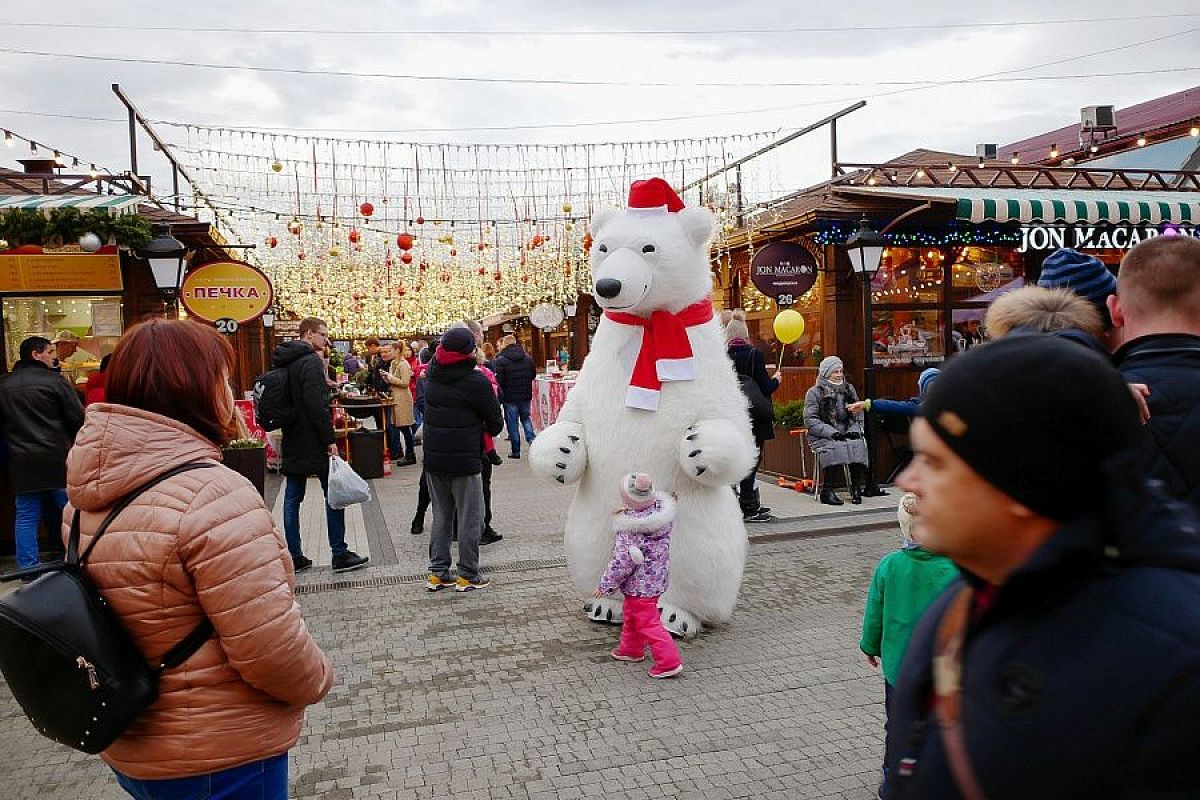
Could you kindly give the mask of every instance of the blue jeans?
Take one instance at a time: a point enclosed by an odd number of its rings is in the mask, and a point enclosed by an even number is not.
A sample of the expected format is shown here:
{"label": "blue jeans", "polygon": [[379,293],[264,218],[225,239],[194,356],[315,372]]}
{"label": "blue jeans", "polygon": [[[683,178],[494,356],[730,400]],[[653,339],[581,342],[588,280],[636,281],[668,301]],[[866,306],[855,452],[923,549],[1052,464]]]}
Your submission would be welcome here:
{"label": "blue jeans", "polygon": [[[284,531],[289,551],[293,558],[303,555],[300,534],[299,510],[306,493],[307,476],[287,475],[283,513]],[[326,501],[325,505],[328,539],[334,557],[346,551],[348,547],[345,541],[345,526],[344,509],[332,509]],[[327,475],[318,476],[322,490],[327,495],[328,488]]]}
{"label": "blue jeans", "polygon": [[67,502],[65,489],[50,489],[41,491],[19,494],[15,495],[15,520],[14,531],[16,543],[16,557],[18,569],[23,569],[35,566],[39,563],[38,534],[39,523],[45,518],[52,536],[61,536],[61,529],[63,510]]}
{"label": "blue jeans", "polygon": [[530,401],[510,402],[503,403],[507,431],[512,454],[520,454],[520,431],[518,431],[518,418],[524,431],[525,438],[528,443],[532,443],[535,437],[530,415]]}
{"label": "blue jeans", "polygon": [[288,800],[288,755],[279,755],[217,772],[184,778],[145,780],[132,778],[114,770],[119,784],[128,794],[137,800]]}

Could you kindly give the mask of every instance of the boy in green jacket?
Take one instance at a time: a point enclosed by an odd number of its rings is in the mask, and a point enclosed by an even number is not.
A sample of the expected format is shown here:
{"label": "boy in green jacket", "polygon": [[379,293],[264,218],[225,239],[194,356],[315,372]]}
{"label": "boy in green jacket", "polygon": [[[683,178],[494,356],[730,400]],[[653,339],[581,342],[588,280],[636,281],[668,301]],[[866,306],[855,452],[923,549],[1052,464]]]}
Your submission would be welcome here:
{"label": "boy in green jacket", "polygon": [[891,714],[891,696],[898,677],[910,635],[925,610],[959,574],[957,567],[948,559],[921,547],[918,540],[919,525],[912,524],[916,514],[916,496],[910,493],[904,496],[897,511],[902,537],[902,548],[884,556],[877,565],[869,590],[865,610],[860,648],[871,666],[877,667],[882,659],[885,682],[885,738],[886,742],[887,719]]}

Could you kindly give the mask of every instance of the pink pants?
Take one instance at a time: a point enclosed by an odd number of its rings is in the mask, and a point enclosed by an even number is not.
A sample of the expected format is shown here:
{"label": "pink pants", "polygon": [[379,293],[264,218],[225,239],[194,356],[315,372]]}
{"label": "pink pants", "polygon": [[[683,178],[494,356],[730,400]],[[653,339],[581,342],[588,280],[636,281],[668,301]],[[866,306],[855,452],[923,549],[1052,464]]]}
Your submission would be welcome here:
{"label": "pink pants", "polygon": [[657,606],[658,597],[647,597],[625,596],[623,606],[623,624],[618,651],[622,654],[637,658],[643,657],[646,645],[649,645],[656,669],[669,670],[681,664],[680,654],[670,634],[662,625]]}

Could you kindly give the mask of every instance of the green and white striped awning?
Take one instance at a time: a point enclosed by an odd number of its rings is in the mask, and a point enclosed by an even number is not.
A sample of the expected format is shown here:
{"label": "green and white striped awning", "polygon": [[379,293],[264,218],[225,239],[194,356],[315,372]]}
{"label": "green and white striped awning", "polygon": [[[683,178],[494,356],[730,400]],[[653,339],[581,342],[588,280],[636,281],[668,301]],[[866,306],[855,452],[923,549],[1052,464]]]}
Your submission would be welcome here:
{"label": "green and white striped awning", "polygon": [[977,223],[985,222],[1054,223],[1153,225],[1163,224],[1200,225],[1200,191],[1124,191],[1069,189],[1026,189],[935,187],[839,186],[837,191],[851,194],[956,204],[956,219]]}
{"label": "green and white striped awning", "polygon": [[18,195],[0,194],[0,213],[10,209],[49,210],[72,207],[82,210],[107,210],[110,215],[121,215],[136,212],[138,203],[145,202],[145,198],[136,196],[96,194]]}

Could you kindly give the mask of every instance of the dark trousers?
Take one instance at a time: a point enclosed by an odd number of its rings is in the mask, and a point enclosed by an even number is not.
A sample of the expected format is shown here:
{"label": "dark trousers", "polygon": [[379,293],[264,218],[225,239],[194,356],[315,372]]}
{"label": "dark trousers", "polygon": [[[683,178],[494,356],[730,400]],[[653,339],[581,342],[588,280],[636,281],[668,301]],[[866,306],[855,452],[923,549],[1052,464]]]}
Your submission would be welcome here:
{"label": "dark trousers", "polygon": [[758,456],[754,466],[747,476],[739,484],[738,492],[740,508],[744,514],[757,512],[761,504],[758,491],[755,487],[757,470],[762,460],[762,441],[756,439],[756,446],[758,450]]}
{"label": "dark trousers", "polygon": [[431,498],[427,481],[427,474],[423,466],[419,480],[419,488],[417,509],[414,515],[414,522],[419,521],[423,523],[426,513],[431,502]]}
{"label": "dark trousers", "polygon": [[888,773],[887,766],[890,760],[887,748],[888,737],[893,706],[893,695],[894,689],[892,685],[885,680],[885,739],[884,764],[882,769],[883,775],[883,783],[886,783]]}
{"label": "dark trousers", "polygon": [[481,473],[484,504],[484,530],[490,529],[492,517],[491,504],[491,483],[493,464],[485,458],[482,461],[482,469]]}

